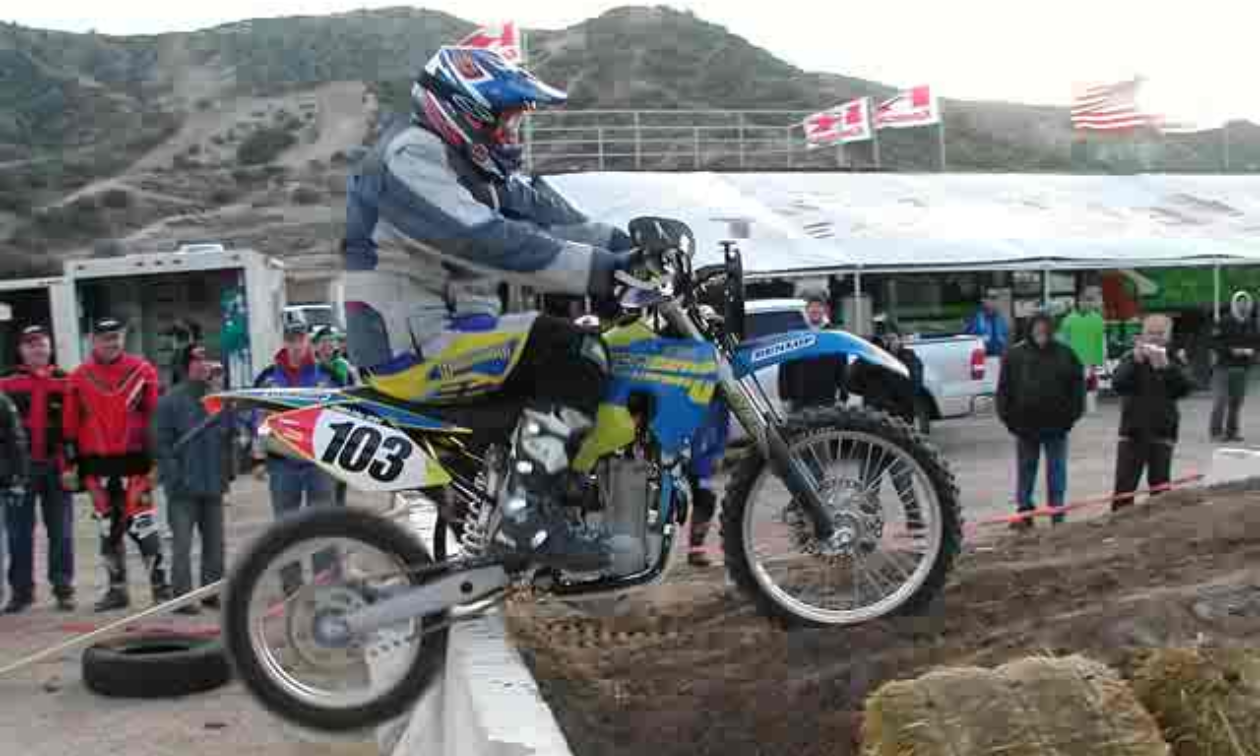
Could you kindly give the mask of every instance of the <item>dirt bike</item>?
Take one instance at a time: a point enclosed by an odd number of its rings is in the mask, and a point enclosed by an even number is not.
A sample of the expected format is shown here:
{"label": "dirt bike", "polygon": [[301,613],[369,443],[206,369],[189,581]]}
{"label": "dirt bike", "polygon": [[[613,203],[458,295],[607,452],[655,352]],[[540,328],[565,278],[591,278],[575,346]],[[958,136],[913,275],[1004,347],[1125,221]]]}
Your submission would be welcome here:
{"label": "dirt bike", "polygon": [[[902,363],[866,340],[841,331],[801,331],[744,341],[744,284],[740,252],[734,242],[723,242],[723,264],[693,270],[691,230],[677,221],[648,217],[629,224],[643,264],[634,274],[618,274],[623,317],[601,333],[609,366],[606,392],[592,427],[579,438],[563,441],[494,396],[495,381],[510,372],[518,345],[527,329],[490,336],[461,352],[432,355],[416,369],[433,399],[415,403],[393,399],[376,385],[339,390],[255,389],[225,392],[207,400],[216,407],[226,402],[267,413],[261,429],[271,448],[313,463],[353,488],[382,493],[422,492],[440,506],[433,552],[399,524],[361,509],[322,508],[275,523],[247,549],[230,576],[222,617],[224,642],[238,674],[252,694],[275,713],[302,726],[333,731],[371,727],[403,713],[432,682],[442,659],[447,627],[490,610],[510,594],[554,596],[566,601],[619,595],[663,580],[674,556],[674,538],[689,516],[691,441],[716,401],[723,401],[754,442],[753,450],[735,468],[725,489],[722,519],[723,556],[730,578],[761,612],[788,625],[843,626],[925,608],[942,587],[962,539],[957,489],[944,460],[910,426],[873,411],[834,407],[781,418],[755,380],[757,370],[792,359],[838,355],[879,365],[893,381],[908,375]],[[592,574],[567,574],[499,553],[494,542],[509,474],[532,466],[517,450],[530,449],[529,459],[547,459],[547,444],[573,444],[562,503],[570,519],[606,527],[616,546],[611,568]],[[447,555],[448,535],[461,553]]]}

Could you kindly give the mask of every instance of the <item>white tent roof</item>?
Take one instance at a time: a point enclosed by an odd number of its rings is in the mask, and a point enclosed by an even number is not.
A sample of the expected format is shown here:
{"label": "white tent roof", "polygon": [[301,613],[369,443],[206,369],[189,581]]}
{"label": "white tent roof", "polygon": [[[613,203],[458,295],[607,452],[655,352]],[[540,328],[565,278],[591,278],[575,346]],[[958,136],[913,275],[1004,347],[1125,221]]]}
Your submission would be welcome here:
{"label": "white tent roof", "polygon": [[751,238],[741,242],[747,271],[760,273],[860,269],[930,269],[968,267],[1086,268],[1260,262],[1260,177],[1195,175],[1081,176],[1028,174],[713,173],[583,173],[549,177],[548,182],[595,219],[623,225],[637,215],[663,215],[682,219],[696,231],[702,264],[719,261],[718,242],[730,236],[725,218],[738,217],[751,220]]}

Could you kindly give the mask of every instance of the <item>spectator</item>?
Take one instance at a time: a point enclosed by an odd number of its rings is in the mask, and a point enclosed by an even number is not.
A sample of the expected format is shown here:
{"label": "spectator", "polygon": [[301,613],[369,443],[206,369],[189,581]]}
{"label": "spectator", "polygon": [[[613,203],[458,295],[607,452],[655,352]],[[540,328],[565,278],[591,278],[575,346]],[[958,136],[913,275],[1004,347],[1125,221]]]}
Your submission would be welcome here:
{"label": "spectator", "polygon": [[982,301],[980,307],[968,324],[967,333],[981,337],[984,341],[986,355],[990,357],[1001,357],[1007,349],[1009,337],[1009,330],[1007,321],[998,309],[999,305],[999,298],[995,291],[989,290]]}
{"label": "spectator", "polygon": [[1143,329],[1132,352],[1123,357],[1113,376],[1113,389],[1122,399],[1122,404],[1115,478],[1115,498],[1112,504],[1113,511],[1132,504],[1134,493],[1145,469],[1148,485],[1153,489],[1167,484],[1171,477],[1171,464],[1179,426],[1178,400],[1190,392],[1192,383],[1183,350],[1172,356],[1167,353],[1172,334],[1172,320],[1165,315],[1151,315],[1144,320]]}
{"label": "spectator", "polygon": [[717,464],[725,452],[730,420],[729,412],[724,400],[715,396],[709,407],[709,414],[706,422],[693,439],[693,455],[688,477],[692,490],[693,502],[689,528],[688,561],[693,567],[706,568],[714,565],[706,546],[706,540],[717,511],[718,499],[712,483]]}
{"label": "spectator", "polygon": [[105,317],[92,324],[92,355],[69,376],[65,418],[67,468],[64,477],[67,489],[78,490],[80,480],[92,497],[96,519],[100,522],[101,552],[109,579],[109,589],[95,605],[96,612],[124,609],[130,605],[124,537],[130,536],[140,551],[149,572],[153,601],[161,604],[171,596],[163,558],[161,537],[152,495],[153,458],[148,443],[148,431],[159,393],[157,370],[147,360],[125,353],[126,326],[120,320]]}
{"label": "spectator", "polygon": [[1251,297],[1244,291],[1239,291],[1232,297],[1229,316],[1219,324],[1214,335],[1214,350],[1216,358],[1213,374],[1214,401],[1210,421],[1210,434],[1212,441],[1242,442],[1239,430],[1239,418],[1245,395],[1248,369],[1253,360],[1256,335],[1252,326],[1253,304]]}
{"label": "spectator", "polygon": [[[172,559],[172,586],[175,597],[192,591],[191,562],[193,531],[197,531],[201,544],[200,586],[204,587],[222,579],[224,559],[224,530],[223,499],[228,487],[230,473],[221,414],[211,419],[201,400],[216,388],[212,384],[222,372],[218,365],[208,360],[204,346],[195,342],[182,349],[177,358],[177,366],[184,380],[160,399],[153,419],[152,436],[160,476],[166,495],[168,516],[173,536]],[[183,614],[197,614],[201,610],[194,604],[187,604],[176,611]],[[203,605],[218,608],[218,597],[204,599]]]}
{"label": "spectator", "polygon": [[[340,334],[335,327],[326,325],[317,327],[314,331],[312,339],[316,362],[342,387],[347,387],[357,383],[357,378],[349,362],[339,354],[341,345]],[[334,484],[334,501],[337,506],[346,506],[347,484],[337,480]]]}
{"label": "spectator", "polygon": [[[913,350],[906,346],[896,323],[885,320],[877,343],[906,366],[910,374],[908,379],[875,365],[859,361],[853,368],[849,390],[862,396],[864,406],[886,413],[913,426],[916,420],[916,408],[915,397],[922,386],[923,365]],[[913,471],[902,465],[892,472],[892,483],[904,507],[910,524],[922,525],[914,486]],[[880,454],[872,461],[864,459],[862,477],[865,486],[870,488],[897,462],[894,457]]]}
{"label": "spectator", "polygon": [[[1082,367],[1073,350],[1054,339],[1054,320],[1045,313],[1034,316],[1030,324],[1030,338],[1014,346],[1004,357],[999,375],[996,402],[997,413],[1002,422],[1017,439],[1017,504],[1019,512],[1034,511],[1033,496],[1041,452],[1044,447],[1047,463],[1046,479],[1048,504],[1055,509],[1064,507],[1067,482],[1066,454],[1068,434],[1084,412],[1085,385]],[[1034,526],[1032,518],[1024,518],[1013,524],[1018,530]],[[1057,525],[1065,520],[1063,513],[1055,513],[1052,522]]]}
{"label": "spectator", "polygon": [[[293,514],[306,507],[332,506],[334,499],[333,480],[312,462],[288,458],[275,454],[267,454],[266,466],[274,514],[278,518]],[[284,347],[276,354],[275,363],[262,371],[255,382],[255,387],[288,388],[335,388],[337,384],[335,379],[316,363],[305,324],[298,321],[291,321],[285,326]],[[286,595],[295,592],[301,585],[301,565],[293,564],[282,568],[282,582]],[[331,565],[331,555],[322,552],[315,555],[315,567],[317,574]],[[255,454],[261,455],[261,447]]]}
{"label": "spectator", "polygon": [[342,354],[342,348],[343,342],[342,335],[335,327],[324,325],[315,329],[312,335],[312,342],[317,363],[336,380],[339,386],[350,386],[357,383],[357,377],[350,363]]}
{"label": "spectator", "polygon": [[[789,361],[780,366],[778,381],[779,395],[789,412],[798,412],[813,407],[830,407],[835,405],[839,396],[841,402],[846,401],[845,376],[847,361],[843,355],[827,355]],[[823,330],[830,325],[830,313],[825,297],[820,293],[812,293],[806,296],[806,317],[809,328],[815,331]]]}
{"label": "spectator", "polygon": [[47,575],[59,611],[75,610],[73,509],[71,495],[62,487],[61,476],[63,464],[63,425],[68,375],[52,364],[51,339],[46,327],[31,324],[21,331],[19,345],[20,365],[0,380],[0,391],[9,396],[20,411],[29,444],[30,472],[25,498],[6,507],[10,561],[8,576],[11,593],[5,612],[12,614],[23,612],[35,602],[34,567],[34,539],[37,504],[48,540]]}
{"label": "spectator", "polygon": [[[0,393],[0,507],[7,510],[20,505],[25,500],[29,469],[29,461],[26,436],[18,409],[6,395]],[[0,568],[4,565],[6,548],[5,517],[0,517]],[[4,592],[0,589],[0,601]],[[21,597],[15,594],[15,602]]]}

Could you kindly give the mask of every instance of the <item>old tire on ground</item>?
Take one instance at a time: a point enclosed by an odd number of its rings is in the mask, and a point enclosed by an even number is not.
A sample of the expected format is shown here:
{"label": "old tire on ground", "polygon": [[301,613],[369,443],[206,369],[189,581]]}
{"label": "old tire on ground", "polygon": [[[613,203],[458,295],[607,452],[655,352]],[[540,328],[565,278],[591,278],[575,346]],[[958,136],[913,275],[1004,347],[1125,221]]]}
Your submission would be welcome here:
{"label": "old tire on ground", "polygon": [[230,680],[231,672],[221,643],[217,640],[171,633],[129,636],[110,640],[89,647],[82,656],[82,673],[85,684],[92,691],[103,696],[137,698],[168,698],[208,691],[222,686]]}
{"label": "old tire on ground", "polygon": [[[345,707],[320,706],[297,697],[276,681],[253,647],[250,605],[255,588],[277,558],[304,541],[350,537],[392,556],[409,569],[426,567],[434,562],[422,543],[399,525],[374,513],[354,509],[319,508],[279,521],[258,538],[240,560],[229,578],[222,620],[224,644],[236,674],[259,702],[282,718],[315,730],[338,732],[374,727],[405,713],[435,679],[445,658],[447,631],[443,629],[424,635],[418,652],[401,678],[392,686],[361,705]],[[421,619],[425,624],[443,621],[442,615],[428,615]],[[420,584],[423,577],[413,572],[408,574],[412,584]]]}
{"label": "old tire on ground", "polygon": [[[939,548],[930,570],[917,590],[886,616],[922,614],[942,589],[962,543],[962,519],[957,482],[939,451],[907,424],[884,413],[864,408],[837,407],[809,411],[789,418],[782,432],[789,447],[834,430],[870,435],[897,447],[918,465],[936,494],[942,531]],[[826,622],[804,617],[784,606],[766,591],[755,576],[745,541],[744,522],[753,488],[763,472],[769,473],[766,460],[757,452],[742,460],[733,472],[721,513],[722,543],[726,569],[740,591],[753,600],[761,614],[788,626],[837,626],[856,622]]]}

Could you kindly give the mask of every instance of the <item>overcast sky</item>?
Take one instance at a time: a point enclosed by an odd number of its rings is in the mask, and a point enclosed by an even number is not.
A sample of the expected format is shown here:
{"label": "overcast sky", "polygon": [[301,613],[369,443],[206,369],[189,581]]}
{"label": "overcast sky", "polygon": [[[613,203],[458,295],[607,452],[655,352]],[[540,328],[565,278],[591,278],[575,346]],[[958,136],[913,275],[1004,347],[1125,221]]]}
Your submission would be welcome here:
{"label": "overcast sky", "polygon": [[[1147,0],[887,0],[847,1],[676,0],[665,4],[694,11],[803,68],[861,76],[901,86],[932,82],[943,96],[1060,104],[1069,101],[1073,84],[1143,74],[1150,78],[1148,93],[1153,105],[1176,116],[1247,117],[1260,122],[1260,87],[1254,74],[1260,27],[1260,4],[1252,0],[1202,0],[1158,3]],[[247,18],[322,14],[403,4],[398,0],[387,2],[328,0],[223,0],[183,3],[153,0],[43,0],[25,3],[14,0],[0,10],[0,19],[38,27],[121,34],[189,30]],[[429,0],[423,4],[483,23],[513,18],[528,28],[561,28],[627,3],[598,0],[483,0],[475,4],[462,0]]]}

